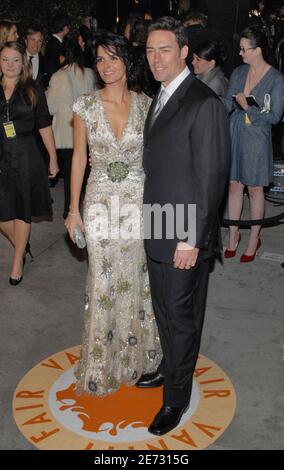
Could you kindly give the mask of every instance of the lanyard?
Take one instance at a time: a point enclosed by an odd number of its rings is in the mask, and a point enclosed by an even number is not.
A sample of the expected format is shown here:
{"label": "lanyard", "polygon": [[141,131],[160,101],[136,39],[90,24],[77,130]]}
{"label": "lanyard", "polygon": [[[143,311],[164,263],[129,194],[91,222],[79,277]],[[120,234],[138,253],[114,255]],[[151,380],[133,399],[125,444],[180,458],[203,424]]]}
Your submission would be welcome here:
{"label": "lanyard", "polygon": [[7,121],[9,122],[10,121],[9,106],[9,100],[6,100],[7,112]]}

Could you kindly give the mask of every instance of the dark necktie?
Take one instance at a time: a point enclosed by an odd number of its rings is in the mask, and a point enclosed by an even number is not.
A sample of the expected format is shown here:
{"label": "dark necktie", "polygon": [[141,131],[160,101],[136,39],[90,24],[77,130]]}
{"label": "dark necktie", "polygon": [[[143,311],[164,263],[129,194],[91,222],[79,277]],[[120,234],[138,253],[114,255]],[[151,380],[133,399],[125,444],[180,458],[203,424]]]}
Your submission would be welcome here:
{"label": "dark necktie", "polygon": [[161,90],[159,94],[155,108],[155,109],[153,112],[151,121],[151,125],[152,127],[157,118],[163,108],[165,104],[166,94],[164,90]]}

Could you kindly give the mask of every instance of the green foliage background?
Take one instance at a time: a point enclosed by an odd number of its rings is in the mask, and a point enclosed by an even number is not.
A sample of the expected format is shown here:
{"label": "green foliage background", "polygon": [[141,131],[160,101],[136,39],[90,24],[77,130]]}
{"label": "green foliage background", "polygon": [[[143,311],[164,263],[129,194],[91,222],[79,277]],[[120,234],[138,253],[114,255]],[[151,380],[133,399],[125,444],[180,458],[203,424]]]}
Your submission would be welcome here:
{"label": "green foliage background", "polygon": [[74,28],[81,24],[81,20],[84,16],[88,15],[94,3],[92,0],[0,0],[0,19],[10,19],[19,21],[18,28],[21,34],[29,23],[36,21],[40,25],[46,36],[49,32],[49,27],[51,18],[56,12],[61,11],[68,14],[71,18],[71,25]]}

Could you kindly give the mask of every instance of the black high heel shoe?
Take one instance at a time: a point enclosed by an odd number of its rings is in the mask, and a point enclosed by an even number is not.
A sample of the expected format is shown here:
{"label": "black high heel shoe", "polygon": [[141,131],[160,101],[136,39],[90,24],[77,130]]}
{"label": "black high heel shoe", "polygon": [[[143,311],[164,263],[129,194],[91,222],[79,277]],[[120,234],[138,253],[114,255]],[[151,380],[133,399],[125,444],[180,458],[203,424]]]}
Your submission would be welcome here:
{"label": "black high heel shoe", "polygon": [[[28,242],[25,249],[25,253],[23,257],[23,271],[26,261],[26,255],[29,254],[33,262],[33,256],[31,252],[31,247],[29,242]],[[21,282],[23,278],[23,272],[22,275],[20,278],[14,278],[10,277],[9,280],[10,285],[12,286],[16,286],[21,283]]]}
{"label": "black high heel shoe", "polygon": [[[16,286],[21,283],[21,282],[23,278],[23,271],[22,272],[22,276],[21,274],[20,278],[15,278],[9,277],[9,282],[11,286]],[[24,269],[26,258],[24,254],[23,259],[23,269],[24,271]]]}
{"label": "black high heel shoe", "polygon": [[[21,274],[20,278],[15,278],[9,277],[9,282],[11,286],[16,286],[21,283],[21,282],[23,278],[23,271],[22,272],[22,276]],[[24,270],[25,263],[26,259],[25,258],[25,254],[23,257],[23,270]]]}
{"label": "black high heel shoe", "polygon": [[28,253],[31,258],[31,260],[32,262],[34,258],[31,252],[31,246],[29,242],[28,242],[26,246],[25,251],[24,257],[23,258],[25,263],[26,254],[27,255]]}
{"label": "black high heel shoe", "polygon": [[9,280],[10,285],[13,286],[17,286],[22,281],[23,277],[23,275],[19,278],[14,278],[10,277]]}

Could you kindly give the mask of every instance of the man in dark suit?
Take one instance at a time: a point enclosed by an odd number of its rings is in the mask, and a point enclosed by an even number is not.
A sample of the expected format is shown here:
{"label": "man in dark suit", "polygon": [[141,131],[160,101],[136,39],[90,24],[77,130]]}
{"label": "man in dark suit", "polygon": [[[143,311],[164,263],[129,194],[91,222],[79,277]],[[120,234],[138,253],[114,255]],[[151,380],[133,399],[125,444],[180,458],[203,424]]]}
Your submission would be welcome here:
{"label": "man in dark suit", "polygon": [[48,78],[48,82],[50,79],[52,74],[56,72],[59,68],[64,59],[63,48],[63,40],[65,36],[69,33],[70,29],[70,21],[69,16],[59,13],[53,17],[52,22],[52,29],[53,35],[49,40],[46,45],[44,57],[45,61],[45,68]]}
{"label": "man in dark suit", "polygon": [[187,15],[183,21],[183,25],[185,26],[188,38],[188,42],[190,46],[189,52],[186,61],[189,68],[193,71],[192,61],[193,59],[193,52],[195,48],[199,46],[203,43],[209,41],[222,41],[222,35],[219,30],[214,29],[206,27],[207,21],[207,17],[202,13],[193,11]]}
{"label": "man in dark suit", "polygon": [[25,34],[26,54],[28,61],[32,68],[32,73],[33,79],[38,81],[45,89],[47,84],[43,55],[40,53],[43,41],[43,35],[38,25],[30,25],[27,29]]}
{"label": "man in dark suit", "polygon": [[149,276],[153,305],[158,326],[163,354],[163,360],[157,372],[141,375],[137,387],[154,387],[164,384],[163,405],[150,426],[148,431],[159,436],[176,427],[189,404],[194,370],[198,355],[205,309],[210,257],[214,255],[218,241],[218,210],[223,197],[228,177],[230,154],[230,139],[227,113],[218,97],[205,85],[194,77],[186,65],[186,58],[188,53],[187,36],[183,26],[174,18],[164,17],[150,25],[146,49],[150,68],[156,80],[161,82],[161,89],[150,108],[145,125],[143,162],[146,176],[144,194],[145,247],[147,255]]}

